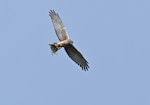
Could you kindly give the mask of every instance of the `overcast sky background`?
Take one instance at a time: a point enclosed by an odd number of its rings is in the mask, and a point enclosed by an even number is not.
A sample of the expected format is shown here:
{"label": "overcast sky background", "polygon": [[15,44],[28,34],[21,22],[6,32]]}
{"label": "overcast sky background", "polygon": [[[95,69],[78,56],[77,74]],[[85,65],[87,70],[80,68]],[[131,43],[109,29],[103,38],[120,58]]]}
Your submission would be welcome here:
{"label": "overcast sky background", "polygon": [[[60,0],[39,0],[26,0],[22,1],[18,0],[1,0],[0,3],[0,79],[0,105],[150,105],[150,0]],[[69,36],[73,41],[75,46],[84,56],[88,60],[90,68],[88,72],[84,71],[69,58],[63,49],[62,49],[54,55],[52,55],[48,43],[58,42],[53,26],[48,13],[51,8],[58,12],[67,29]]]}

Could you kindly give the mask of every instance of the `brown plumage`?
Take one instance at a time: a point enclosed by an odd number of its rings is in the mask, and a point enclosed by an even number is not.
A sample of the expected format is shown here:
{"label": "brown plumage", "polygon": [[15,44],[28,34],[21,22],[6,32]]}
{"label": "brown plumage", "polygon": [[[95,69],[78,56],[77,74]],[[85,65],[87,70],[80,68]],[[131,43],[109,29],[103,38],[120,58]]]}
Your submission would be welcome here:
{"label": "brown plumage", "polygon": [[88,67],[88,62],[86,60],[82,55],[72,44],[69,44],[65,47],[64,48],[70,58],[75,62],[84,70],[88,70],[89,66]]}
{"label": "brown plumage", "polygon": [[61,42],[50,44],[49,44],[52,51],[54,53],[56,52],[63,47],[64,47],[65,50],[69,57],[83,69],[81,70],[86,70],[84,71],[88,70],[89,66],[88,67],[88,63],[87,61],[83,56],[73,45],[73,43],[71,39],[69,39],[69,37],[67,33],[66,29],[58,14],[58,12],[57,14],[54,10],[50,10],[49,15],[51,17],[55,31],[57,36],[60,41]]}

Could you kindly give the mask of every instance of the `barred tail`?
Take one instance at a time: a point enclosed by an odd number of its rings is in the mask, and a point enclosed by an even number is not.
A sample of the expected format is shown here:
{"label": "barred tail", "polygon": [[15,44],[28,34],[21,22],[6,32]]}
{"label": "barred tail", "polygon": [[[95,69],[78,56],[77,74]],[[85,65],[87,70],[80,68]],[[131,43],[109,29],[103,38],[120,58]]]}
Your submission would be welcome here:
{"label": "barred tail", "polygon": [[49,44],[52,51],[52,53],[54,53],[58,51],[61,47],[56,46],[56,43],[52,44]]}

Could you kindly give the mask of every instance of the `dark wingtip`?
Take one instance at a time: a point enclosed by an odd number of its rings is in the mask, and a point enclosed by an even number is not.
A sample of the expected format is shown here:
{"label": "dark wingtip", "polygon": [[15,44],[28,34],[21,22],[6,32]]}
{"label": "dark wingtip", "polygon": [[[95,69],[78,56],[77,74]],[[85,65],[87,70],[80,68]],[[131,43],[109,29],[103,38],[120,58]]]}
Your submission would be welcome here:
{"label": "dark wingtip", "polygon": [[54,10],[50,10],[49,12],[49,16],[52,17],[52,15],[58,15]]}
{"label": "dark wingtip", "polygon": [[87,69],[91,68],[87,65],[82,67],[81,66],[82,70],[87,71],[89,70]]}

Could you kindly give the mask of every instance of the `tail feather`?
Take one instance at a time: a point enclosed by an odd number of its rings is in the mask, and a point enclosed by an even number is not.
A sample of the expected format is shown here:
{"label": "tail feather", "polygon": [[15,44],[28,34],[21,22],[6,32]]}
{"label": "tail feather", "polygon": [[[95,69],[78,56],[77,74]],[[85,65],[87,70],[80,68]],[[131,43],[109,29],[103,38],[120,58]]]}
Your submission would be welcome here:
{"label": "tail feather", "polygon": [[50,47],[52,51],[52,53],[56,53],[61,47],[56,46],[56,43],[52,44],[50,44]]}

